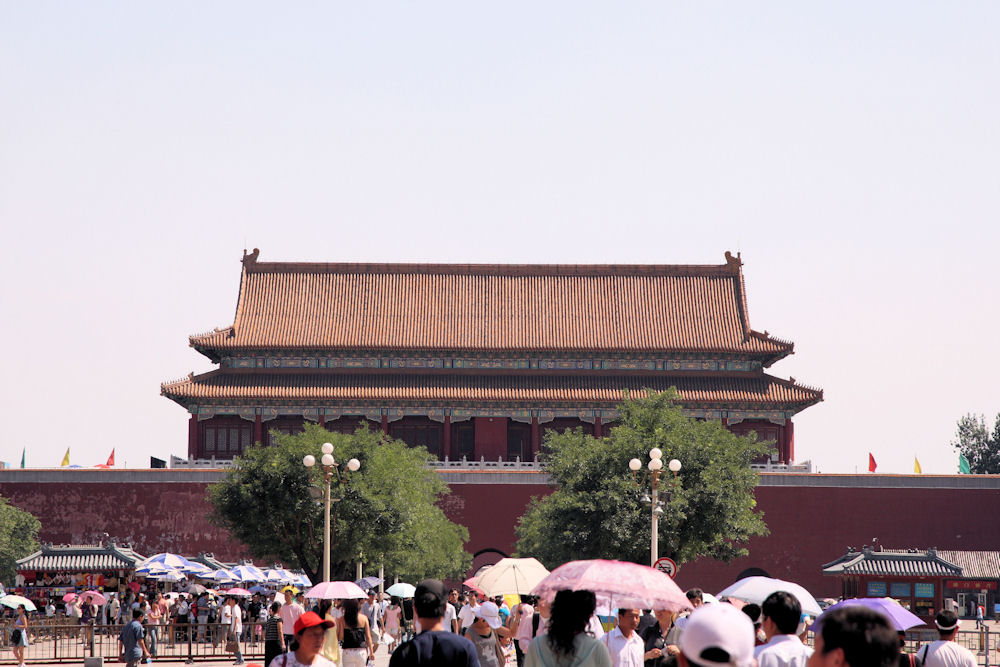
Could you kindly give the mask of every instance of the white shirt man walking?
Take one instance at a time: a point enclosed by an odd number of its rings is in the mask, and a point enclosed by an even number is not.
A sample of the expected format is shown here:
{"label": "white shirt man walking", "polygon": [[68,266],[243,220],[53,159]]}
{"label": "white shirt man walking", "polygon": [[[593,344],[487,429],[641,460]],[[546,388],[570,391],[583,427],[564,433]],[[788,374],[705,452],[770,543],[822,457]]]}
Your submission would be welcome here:
{"label": "white shirt man walking", "polygon": [[755,653],[759,667],[805,667],[812,652],[812,648],[803,645],[796,633],[801,617],[801,604],[792,594],[782,591],[778,591],[768,596],[761,607],[762,629],[768,641],[763,645],[756,648]]}
{"label": "white shirt man walking", "polygon": [[613,667],[642,667],[644,662],[644,642],[635,630],[638,626],[641,612],[637,609],[619,608],[618,613],[618,623],[616,628],[604,635],[601,639],[605,644],[610,654]]}
{"label": "white shirt man walking", "polygon": [[976,656],[969,650],[955,642],[960,623],[956,613],[947,609],[938,613],[935,619],[935,624],[938,630],[939,639],[924,645],[917,652],[917,656],[922,660],[925,667],[976,667],[978,662]]}

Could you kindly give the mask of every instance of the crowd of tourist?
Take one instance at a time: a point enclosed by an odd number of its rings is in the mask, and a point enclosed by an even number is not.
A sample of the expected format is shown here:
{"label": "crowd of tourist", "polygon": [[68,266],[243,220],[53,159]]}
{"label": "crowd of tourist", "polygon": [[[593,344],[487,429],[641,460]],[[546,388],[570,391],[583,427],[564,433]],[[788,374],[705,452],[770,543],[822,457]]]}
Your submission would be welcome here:
{"label": "crowd of tourist", "polygon": [[[436,580],[424,580],[411,598],[388,597],[371,591],[366,600],[308,600],[289,586],[272,600],[261,593],[248,597],[177,594],[172,600],[159,593],[150,601],[141,594],[112,595],[100,608],[89,601],[71,600],[64,612],[86,631],[93,628],[92,620],[122,627],[117,631],[123,659],[131,667],[156,656],[158,645],[185,642],[210,643],[233,654],[236,665],[244,664],[240,643],[250,638],[264,642],[265,667],[366,667],[382,646],[391,655],[390,667],[445,665],[505,667],[977,667],[976,656],[955,641],[961,622],[952,610],[941,611],[934,620],[940,639],[923,645],[915,654],[901,652],[902,636],[881,613],[861,606],[848,606],[825,613],[811,626],[794,594],[775,591],[759,605],[729,599],[707,605],[699,588],[686,591],[692,611],[681,614],[665,609],[617,609],[609,623],[596,616],[597,598],[591,591],[559,591],[552,602],[525,596],[511,606],[502,595],[486,599],[474,591],[462,593]],[[22,667],[32,627],[23,605],[17,610],[11,637],[15,660]],[[814,632],[814,648],[805,645],[807,631]],[[56,608],[51,600],[42,613],[52,616]]]}

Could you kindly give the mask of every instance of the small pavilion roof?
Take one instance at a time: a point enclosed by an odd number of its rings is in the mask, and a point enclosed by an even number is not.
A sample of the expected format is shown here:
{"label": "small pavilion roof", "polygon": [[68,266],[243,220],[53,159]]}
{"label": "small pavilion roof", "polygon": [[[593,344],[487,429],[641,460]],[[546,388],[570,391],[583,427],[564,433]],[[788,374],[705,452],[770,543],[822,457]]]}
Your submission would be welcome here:
{"label": "small pavilion roof", "polygon": [[136,552],[128,544],[122,545],[110,541],[100,545],[61,545],[43,544],[41,550],[16,561],[16,570],[21,571],[49,571],[94,572],[123,569],[132,569],[146,558]]}
{"label": "small pavilion roof", "polygon": [[537,374],[512,375],[443,373],[433,374],[401,374],[386,372],[342,373],[301,370],[256,370],[220,369],[161,385],[161,393],[183,405],[195,403],[263,403],[288,401],[309,403],[402,402],[437,403],[452,405],[495,402],[537,405],[598,403],[614,406],[624,401],[627,392],[636,395],[647,389],[663,391],[676,386],[683,404],[702,405],[753,406],[799,410],[822,400],[822,391],[764,374],[703,377],[695,376],[614,376]]}
{"label": "small pavilion roof", "polygon": [[238,303],[233,325],[189,338],[191,345],[215,361],[233,351],[262,349],[534,351],[691,351],[737,354],[759,358],[767,365],[793,352],[793,344],[750,328],[741,260],[727,253],[724,265],[531,265],[266,263],[257,261],[259,250],[244,256]]}
{"label": "small pavilion roof", "polygon": [[[948,557],[960,553],[972,554],[977,552],[944,552],[931,549],[924,551],[915,549],[905,550],[893,550],[885,549],[877,551],[865,546],[860,552],[851,550],[838,559],[823,566],[823,573],[827,575],[864,575],[887,576],[939,576],[968,577],[961,566]],[[1000,577],[1000,569],[997,569],[991,577]]]}

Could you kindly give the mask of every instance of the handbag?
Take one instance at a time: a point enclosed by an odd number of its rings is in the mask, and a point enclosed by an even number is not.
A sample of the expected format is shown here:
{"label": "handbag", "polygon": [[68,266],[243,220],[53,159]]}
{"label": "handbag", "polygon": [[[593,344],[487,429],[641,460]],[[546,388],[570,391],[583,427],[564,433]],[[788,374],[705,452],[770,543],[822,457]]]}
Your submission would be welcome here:
{"label": "handbag", "polygon": [[238,649],[238,645],[236,639],[227,639],[225,646],[225,651],[228,653],[236,653]]}
{"label": "handbag", "polygon": [[20,634],[20,628],[16,628],[11,631],[10,640],[11,644],[16,645],[19,643],[20,637],[19,632]]}

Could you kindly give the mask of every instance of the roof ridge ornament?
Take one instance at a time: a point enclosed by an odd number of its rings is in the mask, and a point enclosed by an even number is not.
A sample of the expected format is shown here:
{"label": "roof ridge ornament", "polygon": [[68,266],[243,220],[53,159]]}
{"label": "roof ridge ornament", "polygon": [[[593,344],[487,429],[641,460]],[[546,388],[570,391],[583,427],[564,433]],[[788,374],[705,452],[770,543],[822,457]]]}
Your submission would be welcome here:
{"label": "roof ridge ornament", "polygon": [[260,252],[258,248],[254,248],[251,253],[247,253],[246,249],[244,249],[243,254],[242,262],[245,267],[252,267],[257,263]]}
{"label": "roof ridge ornament", "polygon": [[727,267],[735,273],[738,273],[743,263],[741,259],[741,252],[737,252],[736,257],[729,251],[725,251],[725,258]]}

